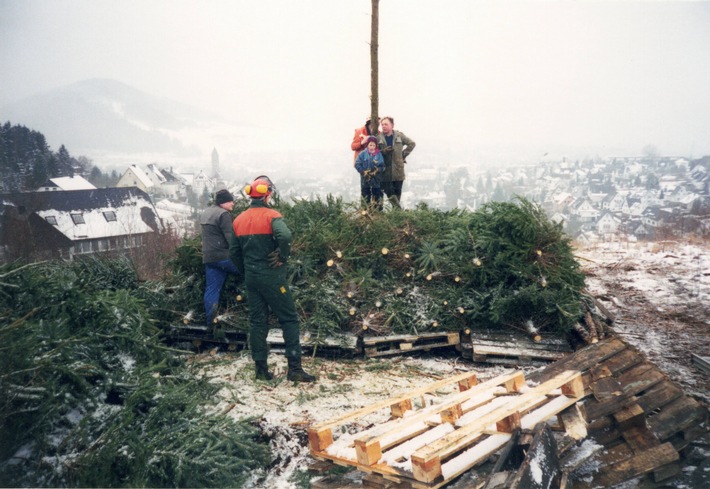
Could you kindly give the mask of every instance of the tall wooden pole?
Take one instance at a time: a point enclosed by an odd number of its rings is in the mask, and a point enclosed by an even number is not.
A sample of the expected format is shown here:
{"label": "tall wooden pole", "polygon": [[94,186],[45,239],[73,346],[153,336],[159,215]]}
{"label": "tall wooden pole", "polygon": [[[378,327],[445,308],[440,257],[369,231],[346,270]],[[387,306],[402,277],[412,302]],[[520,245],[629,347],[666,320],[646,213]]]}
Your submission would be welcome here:
{"label": "tall wooden pole", "polygon": [[371,36],[370,47],[371,69],[371,126],[370,124],[371,134],[376,135],[378,130],[378,36],[379,14],[379,0],[372,0]]}

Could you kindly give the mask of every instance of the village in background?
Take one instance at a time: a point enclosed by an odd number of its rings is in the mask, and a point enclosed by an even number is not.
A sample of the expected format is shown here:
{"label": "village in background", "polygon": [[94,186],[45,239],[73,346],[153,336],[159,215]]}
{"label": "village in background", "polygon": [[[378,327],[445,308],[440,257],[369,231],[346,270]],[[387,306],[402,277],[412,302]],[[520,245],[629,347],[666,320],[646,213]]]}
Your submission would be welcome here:
{"label": "village in background", "polygon": [[[615,156],[570,160],[564,157],[488,169],[454,161],[442,162],[442,157],[419,150],[410,159],[402,200],[405,209],[424,205],[434,209],[448,210],[456,208],[474,211],[487,202],[512,200],[519,196],[540,204],[553,221],[561,223],[565,231],[582,246],[601,241],[664,240],[707,236],[710,232],[710,155],[695,159],[681,156],[661,156],[653,146],[643,148],[643,156]],[[201,162],[195,161],[196,172],[183,172],[162,164],[131,164],[119,172],[105,173],[85,157],[71,158],[63,145],[56,156],[71,163],[55,166],[41,185],[30,188],[19,188],[17,175],[5,175],[3,182],[0,261],[6,262],[21,258],[70,258],[79,255],[136,251],[142,248],[163,249],[170,245],[156,246],[156,242],[176,241],[199,234],[196,224],[200,211],[208,206],[215,191],[225,188],[241,199],[241,190],[253,175],[246,169],[242,178],[233,178],[234,167],[224,171],[217,148]],[[271,176],[282,200],[311,200],[333,195],[353,204],[359,200],[359,183],[356,171],[348,172],[351,154],[342,155],[343,172],[318,172],[309,170],[310,161],[291,165],[296,171]],[[36,175],[38,168],[29,166],[16,171]]]}

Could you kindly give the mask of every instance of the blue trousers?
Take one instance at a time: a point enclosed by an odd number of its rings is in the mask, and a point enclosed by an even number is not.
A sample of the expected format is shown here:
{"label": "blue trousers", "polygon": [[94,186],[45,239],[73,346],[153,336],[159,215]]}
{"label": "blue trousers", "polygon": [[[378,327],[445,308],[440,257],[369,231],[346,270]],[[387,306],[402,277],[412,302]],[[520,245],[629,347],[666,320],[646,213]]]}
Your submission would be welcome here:
{"label": "blue trousers", "polygon": [[204,304],[206,316],[206,321],[207,325],[211,325],[218,307],[219,299],[222,288],[228,273],[237,274],[239,273],[233,262],[229,259],[205,264],[206,282],[204,297]]}
{"label": "blue trousers", "polygon": [[361,194],[364,201],[367,204],[374,202],[379,204],[382,196],[382,190],[378,187],[375,188],[367,186],[361,186]]}

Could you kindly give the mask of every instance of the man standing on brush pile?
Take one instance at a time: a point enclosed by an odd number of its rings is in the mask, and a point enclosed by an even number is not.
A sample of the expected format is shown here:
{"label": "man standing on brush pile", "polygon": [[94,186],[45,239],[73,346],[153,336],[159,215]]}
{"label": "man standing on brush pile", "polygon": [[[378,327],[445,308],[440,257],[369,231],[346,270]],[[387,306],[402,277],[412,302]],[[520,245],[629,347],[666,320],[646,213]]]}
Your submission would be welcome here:
{"label": "man standing on brush pile", "polygon": [[382,132],[378,134],[378,144],[384,157],[385,165],[385,170],[382,176],[382,189],[394,207],[401,208],[400,204],[403,182],[405,178],[405,166],[407,156],[414,150],[416,143],[400,131],[394,131],[394,119],[388,116],[381,119]]}
{"label": "man standing on brush pile", "polygon": [[234,207],[234,198],[228,190],[224,189],[215,193],[214,204],[203,211],[199,220],[202,231],[202,250],[206,276],[206,283],[204,295],[204,303],[207,326],[212,326],[217,309],[221,290],[228,274],[239,274],[229,255],[229,248],[232,235],[232,217],[231,212]]}
{"label": "man standing on brush pile", "polygon": [[239,271],[244,274],[250,317],[250,347],[255,366],[257,380],[272,380],[273,376],[268,370],[267,360],[268,350],[266,338],[269,330],[267,314],[270,308],[277,317],[283,332],[288,368],[287,378],[291,381],[302,382],[313,382],[317,379],[303,370],[301,364],[300,325],[292,294],[287,282],[287,272],[285,264],[290,255],[292,235],[281,214],[268,205],[274,189],[271,180],[266,176],[259,176],[243,190],[251,199],[251,206],[233,221],[234,236],[230,245],[230,256]]}

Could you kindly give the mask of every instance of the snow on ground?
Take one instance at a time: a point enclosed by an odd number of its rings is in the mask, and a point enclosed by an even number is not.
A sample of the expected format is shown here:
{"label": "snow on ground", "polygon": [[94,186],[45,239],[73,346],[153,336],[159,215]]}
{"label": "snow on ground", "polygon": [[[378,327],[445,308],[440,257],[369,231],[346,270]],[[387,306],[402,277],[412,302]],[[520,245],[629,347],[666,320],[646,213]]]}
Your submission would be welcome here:
{"label": "snow on ground", "polygon": [[[269,359],[270,368],[277,378],[274,382],[255,382],[253,364],[246,352],[215,357],[203,356],[197,360],[203,362],[203,370],[209,377],[227,382],[227,386],[220,393],[223,400],[216,410],[220,411],[229,410],[229,415],[237,419],[255,416],[261,429],[271,437],[271,448],[276,461],[267,474],[255,474],[250,487],[265,487],[277,489],[295,488],[299,472],[304,471],[313,460],[308,455],[306,428],[313,423],[323,422],[359,408],[442,379],[468,371],[476,371],[480,381],[495,377],[509,370],[501,367],[476,366],[454,355],[439,357],[388,357],[381,359],[344,359],[304,358],[304,369],[318,376],[318,382],[313,384],[295,384],[285,380],[286,360],[282,355],[272,354]],[[385,421],[389,416],[388,410],[382,410],[363,419],[370,424]],[[370,426],[351,425],[359,431]]]}
{"label": "snow on ground", "polygon": [[615,243],[600,243],[592,247],[578,250],[577,254],[586,276],[587,289],[604,304],[615,317],[614,332],[641,351],[673,380],[684,388],[687,393],[703,400],[706,404],[710,402],[710,382],[707,376],[692,363],[691,353],[701,356],[710,356],[710,247],[709,243],[687,244],[673,242],[655,243]]}
{"label": "snow on ground", "polygon": [[[345,413],[438,380],[472,370],[478,373],[479,380],[485,380],[507,372],[505,368],[474,364],[455,355],[386,357],[379,359],[344,359],[304,358],[304,369],[318,376],[318,383],[296,385],[285,380],[286,360],[282,355],[272,354],[268,362],[277,379],[272,382],[255,382],[253,374],[253,363],[246,352],[215,356],[201,355],[196,357],[206,375],[227,385],[220,391],[221,403],[217,409],[235,418],[255,417],[260,428],[269,438],[275,461],[266,473],[254,474],[248,487],[259,488],[289,489],[299,487],[298,482],[309,478],[303,473],[313,461],[308,454],[306,429],[310,424],[329,420]],[[690,352],[710,357],[710,255],[707,244],[653,243],[604,243],[576,251],[587,278],[587,288],[615,317],[613,328],[620,336],[643,352],[688,393],[707,403],[710,399],[708,377],[692,364]],[[365,426],[350,426],[351,431],[364,429],[387,418],[388,413],[383,411],[364,418]],[[666,487],[688,487],[680,480]],[[636,487],[638,481],[632,481],[625,487]]]}

